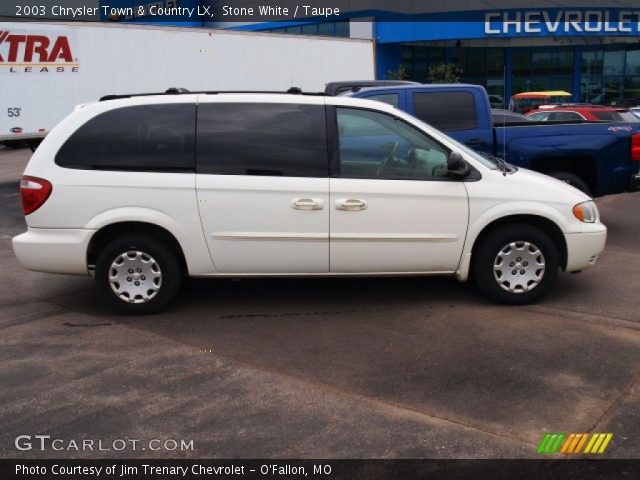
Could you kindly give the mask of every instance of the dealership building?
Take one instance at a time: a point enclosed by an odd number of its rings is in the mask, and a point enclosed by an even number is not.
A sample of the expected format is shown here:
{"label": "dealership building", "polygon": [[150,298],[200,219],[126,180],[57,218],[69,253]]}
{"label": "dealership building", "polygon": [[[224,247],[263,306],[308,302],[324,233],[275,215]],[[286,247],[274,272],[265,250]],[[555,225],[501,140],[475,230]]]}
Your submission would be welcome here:
{"label": "dealership building", "polygon": [[295,25],[251,24],[239,28],[303,34],[362,36],[369,33],[376,42],[376,78],[382,79],[402,67],[412,81],[429,82],[429,68],[441,64],[456,64],[462,71],[462,81],[485,86],[489,94],[507,99],[513,94],[529,91],[563,90],[572,93],[573,101],[603,103],[620,97],[640,99],[640,7],[608,9],[588,8],[513,9],[460,12],[438,12],[422,16],[421,21],[385,21],[385,15],[368,23],[356,18],[346,22]]}
{"label": "dealership building", "polygon": [[[414,10],[402,12],[402,1],[381,3],[395,9],[393,13],[379,8],[381,2],[370,2],[379,9],[341,10],[340,15],[318,18],[304,18],[294,23],[271,18],[267,21],[254,22],[255,17],[230,17],[222,14],[219,2],[212,0],[182,0],[179,5],[209,7],[218,14],[213,17],[202,15],[199,19],[189,18],[189,25],[302,35],[337,36],[372,39],[375,43],[375,72],[378,79],[386,78],[402,68],[411,80],[429,82],[429,67],[445,64],[455,64],[462,70],[461,81],[485,86],[491,97],[507,100],[513,94],[529,91],[563,90],[571,93],[575,102],[606,103],[616,98],[640,98],[640,7],[624,1],[613,2],[601,1],[522,1],[513,9],[513,2],[495,0],[491,2],[460,0],[425,2],[407,2]],[[257,7],[258,2],[239,0],[231,3],[236,7]],[[160,0],[152,3],[166,5],[176,4],[175,0]],[[141,4],[140,0],[119,0],[120,4]],[[153,22],[154,18],[142,17],[135,20]],[[348,7],[352,2],[342,2]]]}

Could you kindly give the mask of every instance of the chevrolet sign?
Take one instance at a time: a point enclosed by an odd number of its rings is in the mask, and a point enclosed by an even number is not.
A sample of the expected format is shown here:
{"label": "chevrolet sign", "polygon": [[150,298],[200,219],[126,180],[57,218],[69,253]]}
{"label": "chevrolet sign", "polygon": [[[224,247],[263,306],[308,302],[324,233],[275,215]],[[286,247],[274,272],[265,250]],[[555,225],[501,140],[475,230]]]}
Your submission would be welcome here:
{"label": "chevrolet sign", "polygon": [[487,13],[485,17],[484,30],[487,35],[531,33],[568,34],[619,33],[640,34],[640,10],[619,11],[615,12],[607,11],[589,11],[569,10],[552,12],[539,11]]}

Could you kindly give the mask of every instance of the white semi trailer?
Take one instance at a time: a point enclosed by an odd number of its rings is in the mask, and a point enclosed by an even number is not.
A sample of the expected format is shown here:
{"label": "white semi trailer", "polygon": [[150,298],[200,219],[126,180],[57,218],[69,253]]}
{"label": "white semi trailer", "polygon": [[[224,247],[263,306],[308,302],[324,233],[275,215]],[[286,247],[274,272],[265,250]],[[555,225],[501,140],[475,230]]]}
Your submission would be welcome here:
{"label": "white semi trailer", "polygon": [[193,28],[95,23],[32,23],[0,22],[0,143],[8,144],[41,138],[79,104],[94,101],[105,95],[147,92],[162,92],[172,87],[195,91],[238,90],[265,90],[284,91],[293,86],[309,91],[323,91],[325,83],[335,80],[365,80],[374,78],[374,57],[372,41],[368,40]]}

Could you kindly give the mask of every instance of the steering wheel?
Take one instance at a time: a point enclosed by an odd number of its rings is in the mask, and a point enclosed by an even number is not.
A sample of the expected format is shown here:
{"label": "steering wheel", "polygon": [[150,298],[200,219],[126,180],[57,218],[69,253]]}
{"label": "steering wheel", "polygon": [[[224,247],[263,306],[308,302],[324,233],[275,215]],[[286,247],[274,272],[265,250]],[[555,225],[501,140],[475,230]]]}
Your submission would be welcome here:
{"label": "steering wheel", "polygon": [[393,160],[395,153],[397,150],[399,146],[399,142],[395,141],[392,146],[391,146],[387,155],[382,162],[376,173],[378,177],[379,176],[382,175],[381,174],[389,163],[389,162]]}

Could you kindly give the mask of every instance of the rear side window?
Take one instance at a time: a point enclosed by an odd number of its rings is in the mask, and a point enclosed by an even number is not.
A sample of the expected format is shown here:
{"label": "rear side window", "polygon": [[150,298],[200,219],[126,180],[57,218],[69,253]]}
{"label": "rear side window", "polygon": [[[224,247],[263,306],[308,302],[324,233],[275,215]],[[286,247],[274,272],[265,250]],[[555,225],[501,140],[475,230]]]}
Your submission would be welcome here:
{"label": "rear side window", "polygon": [[195,120],[196,108],[195,104],[163,104],[126,107],[109,111],[94,117],[72,134],[58,152],[55,160],[58,165],[70,168],[106,170],[189,172],[195,171]]}
{"label": "rear side window", "polygon": [[323,105],[278,104],[256,103],[205,103],[198,106],[197,159],[197,173],[235,175],[256,175],[302,177],[328,177],[328,163],[325,110]]}
{"label": "rear side window", "polygon": [[440,130],[444,131],[465,130],[472,129],[477,127],[477,115],[475,103],[473,95],[469,92],[450,92],[446,93],[438,92],[419,92],[413,94],[414,115],[425,122]]}
{"label": "rear side window", "polygon": [[615,115],[615,112],[608,112],[604,111],[606,112],[593,112],[593,115],[597,118],[601,120],[605,120],[609,121],[618,120]]}
{"label": "rear side window", "polygon": [[567,121],[582,120],[583,118],[581,115],[575,112],[555,112],[550,114],[550,120],[555,121]]}
{"label": "rear side window", "polygon": [[529,115],[528,114],[528,118],[534,121],[547,121],[549,118],[549,113],[547,112],[539,112],[541,113],[537,113]]}
{"label": "rear side window", "polygon": [[399,104],[399,95],[394,93],[390,94],[381,94],[362,97],[369,100],[373,100],[389,104],[397,108]]}

